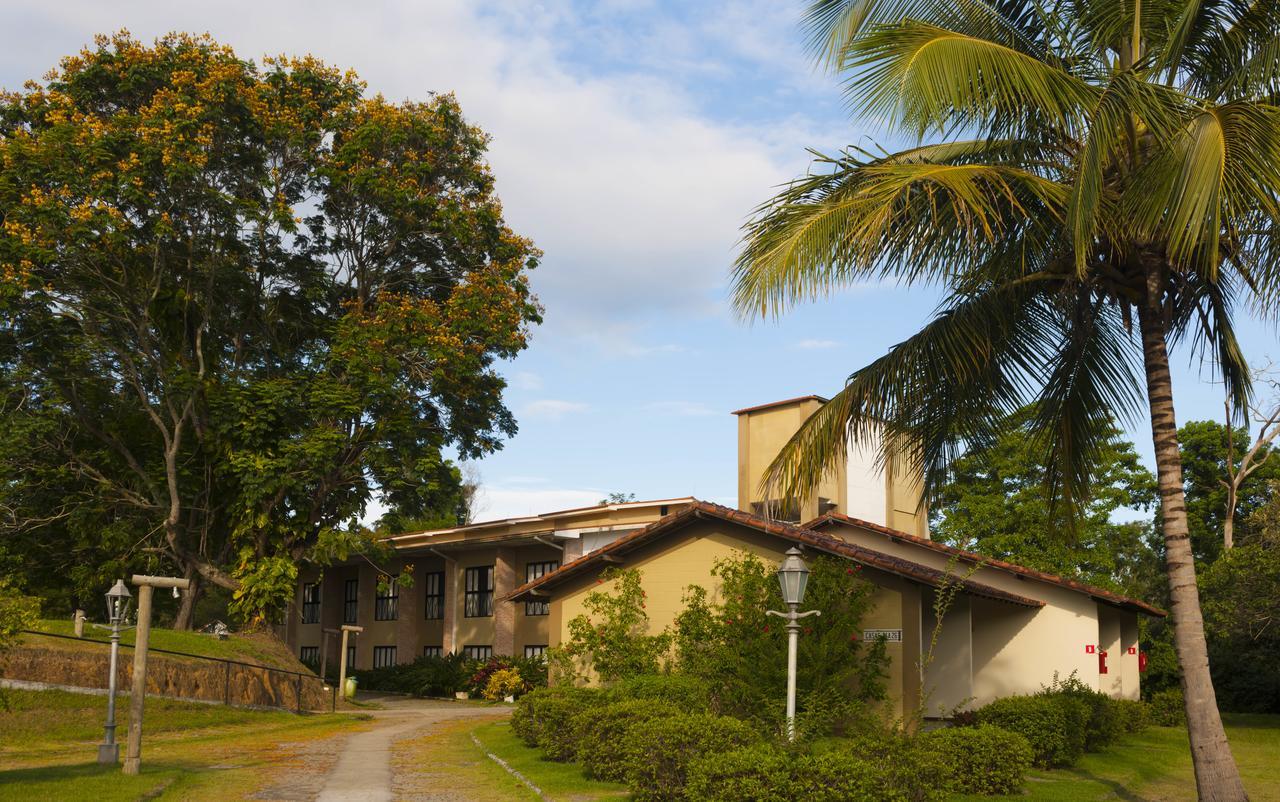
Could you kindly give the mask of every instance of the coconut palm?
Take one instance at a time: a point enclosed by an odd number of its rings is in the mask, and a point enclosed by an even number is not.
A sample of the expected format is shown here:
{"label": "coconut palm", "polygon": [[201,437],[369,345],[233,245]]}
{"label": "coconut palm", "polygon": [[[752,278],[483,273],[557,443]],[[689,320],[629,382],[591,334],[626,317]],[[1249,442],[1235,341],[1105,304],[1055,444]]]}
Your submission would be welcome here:
{"label": "coconut palm", "polygon": [[817,56],[843,75],[852,112],[884,123],[913,146],[893,153],[852,149],[816,158],[814,168],[760,207],[748,225],[734,276],[734,303],[741,314],[767,317],[855,282],[882,281],[941,289],[944,300],[924,328],[848,378],[845,387],[794,436],[768,470],[761,485],[775,496],[802,498],[854,443],[919,469],[928,489],[940,486],[955,455],[991,439],[997,422],[1027,402],[1037,405],[1035,428],[1056,494],[1069,506],[1088,495],[1095,457],[1114,418],[1142,415],[1144,388],[1157,462],[1168,578],[1198,790],[1202,800],[1246,799],[1221,723],[1210,678],[1187,521],[1169,367],[1169,348],[1184,347],[1215,371],[1241,414],[1250,396],[1250,375],[1231,321],[1243,304],[1270,316],[1280,297],[1280,110],[1280,4],[1269,0],[816,0],[805,17]]}

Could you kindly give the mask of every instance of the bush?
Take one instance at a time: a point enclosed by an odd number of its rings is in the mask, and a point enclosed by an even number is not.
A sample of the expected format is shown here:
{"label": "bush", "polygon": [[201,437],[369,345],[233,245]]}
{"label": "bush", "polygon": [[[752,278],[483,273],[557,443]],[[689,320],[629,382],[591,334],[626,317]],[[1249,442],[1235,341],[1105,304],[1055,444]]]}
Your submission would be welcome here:
{"label": "bush", "polygon": [[575,759],[584,766],[589,776],[602,780],[625,781],[630,729],[638,724],[655,718],[679,715],[684,712],[672,704],[652,699],[628,699],[585,710],[579,713],[571,723],[571,729],[579,734]]}
{"label": "bush", "polygon": [[451,654],[440,657],[421,657],[411,663],[401,664],[359,672],[360,685],[362,689],[405,693],[420,696],[452,696],[456,691],[465,690],[472,671],[472,662],[460,654]]}
{"label": "bush", "polygon": [[977,722],[990,724],[1022,735],[1031,745],[1033,752],[1033,764],[1039,767],[1072,766],[1083,755],[1090,712],[1085,703],[1064,695],[1008,696],[977,710]]}
{"label": "bush", "polygon": [[625,758],[627,782],[637,802],[686,799],[685,792],[688,766],[702,756],[725,752],[750,744],[759,739],[749,725],[737,719],[706,714],[682,714],[640,722],[630,728]]}
{"label": "bush", "polygon": [[572,717],[600,701],[600,692],[592,689],[559,686],[537,689],[523,696],[518,700],[511,719],[512,730],[529,746],[543,748],[552,759],[563,760],[572,759],[574,737],[569,731]]}
{"label": "bush", "polygon": [[496,671],[490,675],[483,694],[484,698],[491,701],[496,701],[509,696],[518,696],[529,690],[527,683],[521,676],[518,670],[513,668]]}
{"label": "bush", "polygon": [[937,756],[944,766],[954,790],[965,793],[992,795],[1015,794],[1020,788],[1033,757],[1032,747],[1024,736],[990,725],[981,725],[976,727],[956,727],[932,731],[921,736],[923,747]]}
{"label": "bush", "polygon": [[1150,720],[1160,726],[1184,726],[1186,722],[1183,692],[1180,688],[1169,688],[1152,694],[1149,705]]}
{"label": "bush", "polygon": [[710,697],[709,690],[705,682],[692,676],[673,674],[660,674],[658,675],[641,675],[625,679],[613,686],[608,692],[610,698],[618,701],[631,700],[648,700],[664,702],[674,706],[685,712],[707,712],[710,707]]}
{"label": "bush", "polygon": [[1112,703],[1116,713],[1121,731],[1125,733],[1136,733],[1141,732],[1149,727],[1151,722],[1151,715],[1150,706],[1146,703],[1138,700],[1118,699],[1112,699]]}
{"label": "bush", "polygon": [[1121,714],[1114,699],[1087,686],[1073,673],[1064,680],[1060,680],[1056,674],[1051,685],[1042,691],[1041,695],[1075,700],[1084,706],[1089,713],[1085,731],[1085,751],[1095,752],[1114,742],[1123,732],[1123,726],[1120,718]]}
{"label": "bush", "polygon": [[941,760],[918,743],[900,735],[882,733],[843,740],[820,754],[795,754],[773,744],[760,744],[720,754],[709,754],[694,761],[688,769],[687,798],[710,802],[787,802],[801,798],[809,802],[929,802],[944,798],[950,789]]}

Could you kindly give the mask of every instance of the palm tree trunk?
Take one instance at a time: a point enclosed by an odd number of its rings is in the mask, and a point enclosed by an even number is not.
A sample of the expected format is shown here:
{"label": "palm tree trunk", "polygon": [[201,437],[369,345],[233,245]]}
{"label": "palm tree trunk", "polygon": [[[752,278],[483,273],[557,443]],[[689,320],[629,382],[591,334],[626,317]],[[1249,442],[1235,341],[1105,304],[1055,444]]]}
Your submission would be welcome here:
{"label": "palm tree trunk", "polygon": [[1161,504],[1161,515],[1166,551],[1166,567],[1170,592],[1175,649],[1181,668],[1188,730],[1199,800],[1203,802],[1240,802],[1248,799],[1226,737],[1211,680],[1202,614],[1189,535],[1182,470],[1166,344],[1167,332],[1160,300],[1162,290],[1159,272],[1153,270],[1148,280],[1148,302],[1141,307],[1139,317],[1143,346],[1145,371]]}

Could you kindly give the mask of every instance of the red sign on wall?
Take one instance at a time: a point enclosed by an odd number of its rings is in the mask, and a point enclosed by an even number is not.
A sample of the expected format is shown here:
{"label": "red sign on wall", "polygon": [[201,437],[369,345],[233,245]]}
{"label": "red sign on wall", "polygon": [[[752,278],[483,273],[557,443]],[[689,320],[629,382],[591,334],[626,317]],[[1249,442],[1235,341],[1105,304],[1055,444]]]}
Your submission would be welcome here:
{"label": "red sign on wall", "polygon": [[1131,655],[1133,655],[1137,654],[1137,647],[1135,646],[1130,646],[1132,647],[1128,647],[1127,653]]}
{"label": "red sign on wall", "polygon": [[1086,653],[1090,654],[1094,654],[1096,650],[1096,645],[1090,644],[1085,646]]}

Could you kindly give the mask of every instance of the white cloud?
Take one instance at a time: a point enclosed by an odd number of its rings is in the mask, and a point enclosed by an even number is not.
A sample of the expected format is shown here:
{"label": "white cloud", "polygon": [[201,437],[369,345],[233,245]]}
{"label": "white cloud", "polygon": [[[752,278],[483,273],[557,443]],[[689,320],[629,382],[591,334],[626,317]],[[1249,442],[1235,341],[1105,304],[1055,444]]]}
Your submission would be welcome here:
{"label": "white cloud", "polygon": [[523,407],[522,412],[524,416],[532,418],[537,417],[558,420],[567,415],[585,412],[590,408],[586,403],[555,399],[542,399],[531,402]]}
{"label": "white cloud", "polygon": [[538,374],[530,371],[518,371],[508,378],[508,383],[512,388],[520,390],[534,391],[542,389],[544,385],[542,377]]}
{"label": "white cloud", "polygon": [[478,521],[503,519],[595,505],[608,494],[604,490],[552,488],[544,489],[527,489],[490,486],[482,486],[479,495],[482,512],[476,517]]}
{"label": "white cloud", "polygon": [[795,344],[797,348],[808,350],[817,350],[833,348],[841,344],[837,341],[826,339],[804,339]]}
{"label": "white cloud", "polygon": [[659,414],[686,417],[698,417],[715,415],[719,413],[702,403],[680,400],[654,402],[647,405],[646,409]]}

